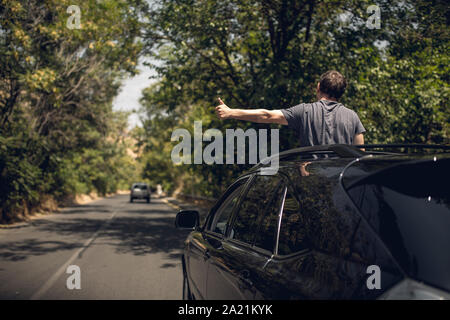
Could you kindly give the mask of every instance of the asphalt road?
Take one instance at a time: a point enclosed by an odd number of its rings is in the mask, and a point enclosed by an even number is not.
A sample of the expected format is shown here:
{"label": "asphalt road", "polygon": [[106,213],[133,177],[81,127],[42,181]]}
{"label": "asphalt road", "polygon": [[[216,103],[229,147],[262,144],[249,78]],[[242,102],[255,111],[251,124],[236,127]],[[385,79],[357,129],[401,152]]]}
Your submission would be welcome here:
{"label": "asphalt road", "polygon": [[[129,195],[118,195],[113,197],[100,200],[84,205],[66,208],[61,213],[49,215],[10,229],[0,229],[0,299],[182,299],[182,286],[181,257],[183,242],[188,233],[174,229],[175,210],[160,199],[153,199],[149,205],[144,201],[129,202]],[[77,265],[80,269],[81,289],[68,289],[66,283],[71,274],[66,273],[68,265]]]}

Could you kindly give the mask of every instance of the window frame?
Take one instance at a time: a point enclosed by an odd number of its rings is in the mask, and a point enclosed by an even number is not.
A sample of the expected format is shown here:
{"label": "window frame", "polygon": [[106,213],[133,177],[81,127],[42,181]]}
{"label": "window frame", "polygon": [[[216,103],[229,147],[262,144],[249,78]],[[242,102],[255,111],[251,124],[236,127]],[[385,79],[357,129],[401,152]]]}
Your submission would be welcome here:
{"label": "window frame", "polygon": [[[227,237],[228,230],[230,222],[230,218],[233,216],[235,211],[238,206],[245,191],[253,177],[253,175],[249,174],[251,175],[246,175],[237,179],[234,183],[229,186],[210,211],[203,227],[203,232],[213,235],[222,239]],[[237,201],[232,210],[227,220],[224,234],[218,233],[212,230],[212,225],[216,216],[218,212],[222,207],[239,187],[241,190],[237,196]]]}
{"label": "window frame", "polygon": [[[238,239],[230,238],[230,233],[231,227],[235,222],[238,212],[241,206],[243,200],[247,195],[250,189],[253,185],[255,183],[256,177],[261,175],[260,172],[254,174],[248,182],[245,188],[241,194],[239,201],[235,207],[233,211],[232,216],[227,226],[227,231],[226,235],[225,240],[233,245],[235,245],[249,249],[260,254],[263,254],[272,257],[274,256],[279,234],[279,223],[280,219],[278,219],[277,225],[275,230],[274,245],[274,249],[270,251],[257,246],[255,246],[256,236],[260,229],[260,225],[262,222],[262,218],[266,215],[268,207],[265,208],[263,214],[258,216],[255,235],[251,243],[244,242]],[[272,177],[280,179],[279,183],[278,188],[286,188],[287,183],[286,176],[279,171],[277,174],[272,176]],[[278,215],[280,215],[280,209],[282,213],[283,204],[278,209]],[[284,204],[284,199],[285,195],[283,193],[282,202],[280,203]]]}
{"label": "window frame", "polygon": [[230,236],[231,226],[235,223],[235,219],[239,210],[241,206],[242,200],[247,196],[248,192],[253,184],[255,180],[258,175],[258,173],[253,173],[250,177],[241,193],[237,203],[236,204],[228,220],[225,236],[224,238],[228,241],[233,242],[231,243],[237,242],[237,244],[249,245],[251,247],[252,245],[236,239],[231,239]]}
{"label": "window frame", "polygon": [[[238,203],[240,197],[242,193],[242,188],[244,188],[244,185],[237,185],[234,190],[230,192],[228,196],[225,198],[212,217],[209,225],[207,231],[208,233],[216,235],[220,237],[220,238],[224,238],[227,232],[228,224],[229,219]],[[224,209],[236,198],[236,202],[233,206],[229,215],[226,220],[225,225],[224,233],[221,233],[214,231],[218,221],[215,221],[220,217]]]}
{"label": "window frame", "polygon": [[311,252],[311,248],[307,248],[288,254],[282,254],[284,255],[279,254],[279,243],[281,228],[286,197],[288,192],[291,192],[298,203],[299,201],[298,196],[295,191],[289,178],[289,177],[283,175],[284,186],[284,193],[279,213],[277,231],[276,240],[276,244],[272,258],[278,260],[282,260],[289,259],[292,257],[303,255]]}
{"label": "window frame", "polygon": [[281,228],[281,222],[282,220],[285,203],[286,198],[288,190],[288,187],[286,183],[284,183],[283,188],[283,195],[282,199],[281,204],[278,215],[278,220],[277,224],[275,242],[274,251],[274,255],[278,257],[279,241],[280,234]]}
{"label": "window frame", "polygon": [[281,190],[281,202],[276,203],[278,204],[277,212],[277,223],[274,232],[275,232],[274,239],[273,247],[272,251],[262,248],[256,245],[257,236],[261,230],[261,226],[263,222],[263,219],[267,216],[269,207],[266,207],[263,214],[258,217],[257,226],[255,237],[253,240],[252,247],[257,248],[266,252],[270,252],[271,254],[275,254],[277,247],[280,222],[280,211],[283,208],[284,204],[286,184],[285,180],[282,176],[278,175],[279,180],[280,180],[276,189],[277,193]]}

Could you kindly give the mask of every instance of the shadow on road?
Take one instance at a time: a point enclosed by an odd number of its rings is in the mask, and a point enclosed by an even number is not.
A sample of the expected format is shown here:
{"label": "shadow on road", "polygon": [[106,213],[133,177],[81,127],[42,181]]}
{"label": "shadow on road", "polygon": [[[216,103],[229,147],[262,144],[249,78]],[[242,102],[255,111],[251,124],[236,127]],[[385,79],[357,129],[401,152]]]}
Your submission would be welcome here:
{"label": "shadow on road", "polygon": [[75,204],[64,208],[60,213],[65,214],[80,214],[94,211],[97,212],[109,212],[112,210],[111,209],[104,205],[98,204],[85,204],[83,205]]}
{"label": "shadow on road", "polygon": [[25,239],[27,240],[16,242],[6,242],[0,244],[0,259],[7,261],[16,261],[23,260],[31,256],[43,255],[52,252],[62,250],[71,250],[77,248],[81,246],[81,244],[77,244],[69,243],[61,241],[44,241],[37,239]]}
{"label": "shadow on road", "polygon": [[[84,242],[92,236],[97,230],[102,229],[95,241],[96,244],[105,244],[113,246],[117,253],[130,253],[134,255],[142,255],[158,253],[163,253],[167,254],[166,258],[174,262],[169,261],[160,267],[169,268],[177,266],[180,262],[181,250],[185,239],[189,232],[177,230],[174,226],[175,213],[171,209],[162,210],[159,205],[153,207],[145,205],[138,207],[125,205],[116,217],[107,224],[105,218],[89,218],[88,214],[77,217],[65,217],[61,219],[43,219],[34,221],[33,226],[40,236],[20,241],[3,241],[0,245],[0,259],[12,261],[23,260],[30,256],[41,255],[60,250],[71,250],[82,246]],[[85,213],[90,212],[111,212],[106,205],[84,205],[63,213],[73,214],[73,210]],[[67,237],[76,237],[77,243],[66,241]],[[48,241],[41,238],[47,233],[46,239],[58,239],[58,241]],[[55,234],[61,236],[55,238]]]}

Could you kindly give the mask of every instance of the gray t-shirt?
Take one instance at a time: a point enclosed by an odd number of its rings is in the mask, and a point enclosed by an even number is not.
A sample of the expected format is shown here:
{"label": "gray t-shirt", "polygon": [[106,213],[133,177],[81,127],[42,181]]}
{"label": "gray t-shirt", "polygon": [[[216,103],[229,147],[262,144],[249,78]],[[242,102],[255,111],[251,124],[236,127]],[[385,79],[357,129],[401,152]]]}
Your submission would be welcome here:
{"label": "gray t-shirt", "polygon": [[340,103],[334,101],[322,100],[314,103],[305,103],[281,110],[288,123],[288,126],[296,131],[299,136],[301,147],[306,146],[334,144],[353,144],[353,139],[355,135],[366,131],[361,122],[356,112],[347,108]]}

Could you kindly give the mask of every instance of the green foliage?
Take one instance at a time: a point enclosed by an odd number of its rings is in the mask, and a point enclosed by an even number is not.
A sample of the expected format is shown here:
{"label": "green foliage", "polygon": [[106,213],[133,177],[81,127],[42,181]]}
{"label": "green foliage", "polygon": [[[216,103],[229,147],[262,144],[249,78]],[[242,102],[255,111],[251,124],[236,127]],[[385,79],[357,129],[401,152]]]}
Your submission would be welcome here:
{"label": "green foliage", "polygon": [[353,97],[345,99],[358,106],[358,111],[368,131],[366,136],[368,140],[374,143],[450,143],[450,121],[449,96],[450,90],[448,80],[449,69],[448,44],[436,47],[430,46],[420,51],[412,52],[409,56],[398,59],[391,56],[384,61],[380,59],[375,67],[368,70],[354,83],[356,91]]}
{"label": "green foliage", "polygon": [[[448,20],[449,8],[445,1],[376,1],[381,11],[381,29],[371,29],[365,26],[370,14],[367,9],[374,1],[309,1],[281,0],[244,2],[216,0],[194,1],[165,0],[154,2],[150,9],[144,37],[145,51],[157,62],[153,66],[161,77],[158,82],[145,90],[142,102],[147,118],[139,140],[144,147],[145,174],[150,177],[157,176],[160,183],[170,183],[186,190],[193,189],[199,194],[218,195],[223,188],[242,168],[223,165],[219,166],[193,165],[175,166],[168,164],[171,150],[175,143],[170,142],[170,133],[176,128],[186,128],[191,131],[194,120],[202,120],[204,128],[243,128],[268,126],[229,121],[219,122],[213,114],[218,95],[231,107],[279,109],[315,99],[315,87],[321,73],[331,69],[340,70],[349,80],[349,87],[342,102],[357,112],[367,130],[366,143],[414,142],[449,143],[449,72],[448,67],[449,35]],[[280,134],[281,149],[297,147],[297,138],[289,129],[283,128]]]}
{"label": "green foliage", "polygon": [[[96,192],[104,194],[126,187],[137,176],[135,163],[127,151],[131,146],[127,138],[127,115],[112,111],[112,102],[124,77],[136,74],[136,62],[143,46],[138,39],[140,32],[139,15],[147,5],[144,0],[66,1],[53,0],[39,1],[5,0],[0,8],[0,131],[1,153],[0,161],[1,183],[0,208],[2,212],[1,220],[10,221],[15,215],[14,210],[39,204],[40,199],[50,195],[59,200],[80,193]],[[66,26],[70,15],[66,10],[71,5],[79,5],[81,12],[81,29],[71,29]]]}
{"label": "green foliage", "polygon": [[4,218],[10,219],[12,211],[16,210],[22,205],[24,201],[32,202],[36,202],[39,196],[36,181],[39,181],[42,175],[40,168],[34,165],[28,157],[27,141],[23,135],[6,138],[0,136],[0,198],[2,205],[2,209],[8,208],[8,212],[3,212]]}

